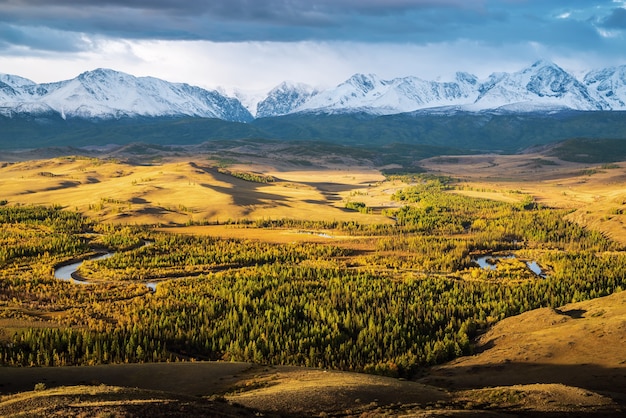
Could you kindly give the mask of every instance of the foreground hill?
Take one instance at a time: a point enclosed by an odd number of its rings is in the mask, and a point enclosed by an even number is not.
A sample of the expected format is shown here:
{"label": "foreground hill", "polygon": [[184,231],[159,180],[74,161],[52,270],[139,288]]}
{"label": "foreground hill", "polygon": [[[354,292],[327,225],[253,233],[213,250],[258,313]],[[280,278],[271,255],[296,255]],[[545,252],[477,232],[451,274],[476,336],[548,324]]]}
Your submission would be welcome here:
{"label": "foreground hill", "polygon": [[454,390],[517,385],[554,384],[580,388],[612,398],[624,408],[626,404],[626,358],[623,353],[626,340],[626,292],[623,291],[609,296],[588,301],[569,304],[557,309],[543,308],[502,320],[478,340],[475,355],[457,359],[445,365],[433,368],[421,382],[445,387]]}
{"label": "foreground hill", "polygon": [[[318,416],[325,413],[346,416],[429,416],[490,417],[535,416],[557,417],[576,416],[621,416],[626,409],[626,369],[623,352],[626,317],[626,291],[602,298],[564,306],[558,309],[539,309],[503,320],[480,338],[476,348],[477,354],[425,371],[425,376],[417,382],[360,374],[294,367],[269,367],[248,365],[244,363],[170,363],[51,368],[9,368],[0,373],[0,391],[4,393],[24,392],[39,383],[39,390],[0,398],[0,414],[7,416],[43,413],[97,415],[105,412],[117,416],[253,416],[258,410],[267,416]],[[95,386],[76,386],[87,382]],[[44,391],[41,382],[51,388]]]}

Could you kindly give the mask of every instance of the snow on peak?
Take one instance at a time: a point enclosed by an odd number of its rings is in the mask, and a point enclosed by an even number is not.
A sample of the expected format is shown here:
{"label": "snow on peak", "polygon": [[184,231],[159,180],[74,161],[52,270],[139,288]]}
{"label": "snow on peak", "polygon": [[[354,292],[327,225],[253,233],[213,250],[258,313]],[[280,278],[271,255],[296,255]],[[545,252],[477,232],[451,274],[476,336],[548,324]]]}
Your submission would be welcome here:
{"label": "snow on peak", "polygon": [[474,86],[478,84],[478,79],[475,75],[465,72],[457,72],[455,75],[455,80],[460,84],[466,84]]}
{"label": "snow on peak", "polygon": [[626,65],[613,67],[592,71],[586,74],[583,81],[587,88],[593,91],[613,109],[618,110],[626,110]]}
{"label": "snow on peak", "polygon": [[520,71],[513,73],[496,73],[491,75],[486,82],[481,85],[479,97],[474,104],[470,106],[473,110],[492,109],[503,107],[533,110],[534,106],[538,110],[552,107],[556,109],[565,108],[580,110],[601,110],[605,108],[605,104],[594,99],[590,94],[585,86],[574,77],[552,62],[541,60]]}
{"label": "snow on peak", "polygon": [[273,88],[268,94],[266,98],[257,104],[256,115],[258,118],[284,115],[291,113],[300,106],[316,94],[317,90],[310,86],[302,83],[297,83],[286,81]]}
{"label": "snow on peak", "polygon": [[226,97],[215,91],[210,91],[184,84],[167,82],[153,77],[137,77],[124,73],[108,69],[98,69],[82,73],[74,79],[52,83],[25,85],[19,88],[18,97],[12,107],[29,104],[36,110],[38,104],[51,109],[64,117],[97,118],[111,118],[145,116],[151,117],[166,116],[186,116],[205,117],[236,121],[248,121],[253,118],[238,100]]}
{"label": "snow on peak", "polygon": [[[298,106],[290,106],[291,112],[323,112],[327,113],[350,112],[365,112],[373,114],[391,114],[417,111],[451,109],[471,111],[496,110],[527,112],[568,109],[586,111],[609,110],[626,110],[626,66],[610,68],[589,73],[582,81],[553,62],[545,60],[540,60],[515,73],[493,73],[483,81],[474,75],[464,72],[457,72],[453,80],[444,82],[424,80],[416,77],[402,77],[390,80],[383,80],[372,74],[356,74],[334,88],[319,92]],[[282,109],[281,115],[288,109]]]}
{"label": "snow on peak", "polygon": [[377,76],[373,74],[367,74],[369,75],[361,74],[355,74],[344,83],[343,84],[352,86],[356,89],[362,91],[364,95],[375,89],[380,83]]}
{"label": "snow on peak", "polygon": [[17,76],[0,74],[0,107],[3,115],[23,113],[56,113],[62,117],[101,118],[175,116],[208,117],[234,121],[249,121],[256,117],[270,117],[302,112],[327,113],[345,113],[364,112],[377,115],[411,112],[446,112],[496,110],[511,112],[557,111],[567,109],[586,111],[607,110],[626,110],[626,65],[595,70],[582,75],[576,76],[550,61],[540,60],[525,68],[513,73],[493,73],[483,81],[468,72],[457,72],[450,81],[430,81],[412,76],[384,80],[373,74],[356,74],[334,87],[320,91],[306,84],[290,82],[281,83],[268,92],[244,92],[237,90],[231,95],[180,83],[172,83],[152,77],[137,77],[110,69],[101,68],[85,72],[73,79],[52,83],[38,84]]}
{"label": "snow on peak", "polygon": [[7,74],[0,74],[0,82],[5,84],[13,88],[18,88],[35,85],[36,83],[31,80],[19,76]]}
{"label": "snow on peak", "polygon": [[321,92],[299,107],[295,111],[321,111],[334,113],[338,112],[361,111],[376,114],[390,114],[408,112],[426,108],[457,105],[472,102],[477,96],[476,88],[477,78],[471,74],[459,73],[456,81],[446,82],[427,81],[416,77],[402,77],[389,80],[382,80],[372,74],[367,75],[356,74],[335,88]]}

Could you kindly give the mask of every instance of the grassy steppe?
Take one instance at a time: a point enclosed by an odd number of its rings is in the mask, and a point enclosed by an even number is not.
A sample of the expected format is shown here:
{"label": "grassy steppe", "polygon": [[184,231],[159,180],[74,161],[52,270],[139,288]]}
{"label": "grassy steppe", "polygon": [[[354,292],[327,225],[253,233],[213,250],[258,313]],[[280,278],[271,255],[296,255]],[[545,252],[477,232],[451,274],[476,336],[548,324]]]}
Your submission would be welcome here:
{"label": "grassy steppe", "polygon": [[[365,216],[343,208],[351,192],[357,191],[379,197],[380,205],[389,205],[389,195],[374,187],[385,178],[375,169],[360,168],[355,171],[347,169],[280,171],[261,166],[234,166],[222,170],[214,161],[200,159],[195,161],[181,160],[167,161],[157,165],[136,165],[117,161],[75,157],[10,164],[0,168],[0,179],[4,199],[25,204],[59,205],[70,210],[76,210],[98,220],[119,223],[144,224],[183,224],[194,222],[221,223],[245,219],[278,218],[329,220],[351,220],[368,223],[390,222],[386,216]],[[243,179],[245,174],[252,176],[262,170],[273,181],[265,183]]]}

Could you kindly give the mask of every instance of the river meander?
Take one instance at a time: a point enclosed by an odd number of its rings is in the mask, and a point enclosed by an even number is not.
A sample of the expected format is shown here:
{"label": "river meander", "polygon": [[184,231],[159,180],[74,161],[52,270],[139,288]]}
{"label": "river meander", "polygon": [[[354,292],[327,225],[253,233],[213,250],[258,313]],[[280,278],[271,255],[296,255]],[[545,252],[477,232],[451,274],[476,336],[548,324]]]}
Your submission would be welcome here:
{"label": "river meander", "polygon": [[[74,273],[78,270],[85,260],[82,260],[77,262],[61,266],[55,269],[54,274],[55,278],[62,280],[70,281],[74,283],[83,284],[90,284],[87,281],[77,280],[72,277],[73,273]],[[112,257],[115,253],[105,253],[86,259],[89,260],[100,260]]]}
{"label": "river meander", "polygon": [[[54,269],[54,274],[55,278],[78,284],[92,284],[85,280],[78,280],[73,277],[74,273],[80,268],[84,261],[90,260],[103,260],[111,257],[116,253],[112,252],[107,252],[72,263],[60,266]],[[157,283],[149,282],[145,285],[152,291],[156,290]],[[148,246],[153,244],[153,241],[144,240],[142,246]]]}

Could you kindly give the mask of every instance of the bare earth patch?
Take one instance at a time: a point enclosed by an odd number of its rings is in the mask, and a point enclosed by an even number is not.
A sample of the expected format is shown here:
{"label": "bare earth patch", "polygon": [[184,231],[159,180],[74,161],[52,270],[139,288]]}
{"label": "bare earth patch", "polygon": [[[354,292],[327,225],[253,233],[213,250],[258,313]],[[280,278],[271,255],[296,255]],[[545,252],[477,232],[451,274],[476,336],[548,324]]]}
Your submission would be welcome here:
{"label": "bare earth patch", "polygon": [[447,392],[415,382],[410,382],[378,376],[342,372],[289,367],[274,368],[243,383],[241,387],[242,392],[226,396],[230,401],[260,410],[284,414],[303,415],[316,415],[322,413],[335,413],[354,414],[396,404],[409,405],[415,408],[437,403],[445,403],[450,399]]}

